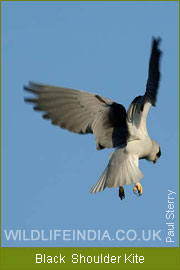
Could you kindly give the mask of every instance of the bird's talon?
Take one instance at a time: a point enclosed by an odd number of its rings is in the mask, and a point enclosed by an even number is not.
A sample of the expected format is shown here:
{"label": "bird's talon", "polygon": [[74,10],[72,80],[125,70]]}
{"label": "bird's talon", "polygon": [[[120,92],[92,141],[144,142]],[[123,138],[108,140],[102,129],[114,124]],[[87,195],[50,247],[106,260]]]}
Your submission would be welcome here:
{"label": "bird's talon", "polygon": [[138,187],[134,186],[133,191],[136,195],[137,193],[137,188]]}
{"label": "bird's talon", "polygon": [[140,183],[136,183],[133,189],[133,191],[136,195],[141,196],[143,192],[143,191],[142,187]]}
{"label": "bird's talon", "polygon": [[119,196],[121,200],[125,198],[125,194],[124,189],[121,185],[119,188]]}

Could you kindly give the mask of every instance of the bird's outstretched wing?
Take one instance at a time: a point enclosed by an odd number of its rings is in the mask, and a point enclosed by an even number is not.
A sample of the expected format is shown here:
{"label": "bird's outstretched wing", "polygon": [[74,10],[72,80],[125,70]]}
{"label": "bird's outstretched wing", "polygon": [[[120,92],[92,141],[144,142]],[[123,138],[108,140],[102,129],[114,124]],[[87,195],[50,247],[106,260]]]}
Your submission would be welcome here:
{"label": "bird's outstretched wing", "polygon": [[138,139],[140,139],[148,135],[147,129],[146,126],[146,120],[149,109],[151,105],[154,106],[156,105],[158,90],[160,78],[160,74],[159,67],[161,52],[159,48],[160,38],[154,39],[156,38],[153,38],[152,45],[152,49],[149,64],[148,81],[147,79],[146,90],[144,96],[139,96],[134,99],[131,104],[128,110],[127,115],[127,123],[129,134],[129,140]]}
{"label": "bird's outstretched wing", "polygon": [[98,150],[105,148],[111,148],[116,147],[123,143],[126,143],[127,126],[126,121],[126,111],[123,105],[116,103],[111,100],[91,93],[60,87],[49,86],[30,82],[28,85],[23,88],[36,96],[32,98],[26,98],[25,101],[34,103],[34,109],[40,111],[44,111],[43,118],[52,120],[52,124],[60,126],[60,127],[76,133],[83,134],[93,133],[96,140],[96,146]]}

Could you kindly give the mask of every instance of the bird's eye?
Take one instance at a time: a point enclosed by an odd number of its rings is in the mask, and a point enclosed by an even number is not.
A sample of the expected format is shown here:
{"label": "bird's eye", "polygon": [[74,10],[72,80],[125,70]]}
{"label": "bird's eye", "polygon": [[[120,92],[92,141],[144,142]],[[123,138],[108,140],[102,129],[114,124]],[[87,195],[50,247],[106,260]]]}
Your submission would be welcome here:
{"label": "bird's eye", "polygon": [[159,152],[157,153],[157,157],[160,158],[161,154],[161,150],[159,146]]}

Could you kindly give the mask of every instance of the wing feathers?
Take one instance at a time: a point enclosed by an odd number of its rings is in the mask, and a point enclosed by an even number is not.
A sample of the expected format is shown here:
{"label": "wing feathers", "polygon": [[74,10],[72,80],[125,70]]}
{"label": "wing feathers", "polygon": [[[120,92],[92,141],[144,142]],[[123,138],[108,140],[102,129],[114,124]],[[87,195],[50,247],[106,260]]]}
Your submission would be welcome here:
{"label": "wing feathers", "polygon": [[96,140],[97,149],[116,147],[120,145],[122,141],[126,141],[125,135],[127,130],[126,123],[126,110],[122,105],[115,103],[109,99],[90,93],[66,88],[43,85],[30,82],[29,85],[24,87],[25,90],[35,95],[35,97],[26,98],[25,101],[34,104],[34,109],[38,111],[44,111],[43,118],[51,120],[52,124],[57,125],[70,131],[81,134],[94,133]]}
{"label": "wing feathers", "polygon": [[127,136],[129,140],[142,138],[143,136],[147,136],[146,119],[150,104],[154,106],[156,102],[160,76],[159,65],[161,53],[159,47],[160,39],[153,38],[152,49],[149,64],[149,68],[148,77],[145,94],[134,99],[129,108],[127,114],[123,105],[116,103],[109,99],[98,95],[78,90],[40,84],[30,82],[28,86],[24,86],[25,90],[36,96],[34,97],[26,98],[25,101],[34,104],[34,109],[38,111],[44,111],[43,118],[50,119],[52,123],[73,132],[81,134],[93,133],[96,139],[96,143],[97,149],[116,147],[127,143]]}
{"label": "wing feathers", "polygon": [[149,67],[148,78],[146,87],[146,91],[144,95],[145,96],[139,96],[134,99],[129,107],[127,114],[127,123],[129,134],[129,140],[137,139],[141,139],[146,136],[148,136],[148,134],[146,126],[146,120],[147,116],[150,106],[151,105],[155,106],[157,98],[160,76],[159,65],[161,53],[160,49],[158,47],[161,39],[157,38],[157,39],[153,38],[151,56],[150,55]]}
{"label": "wing feathers", "polygon": [[159,48],[158,47],[160,43],[161,39],[160,38],[154,39],[156,38],[153,38],[151,55],[149,63],[149,67],[148,78],[146,88],[146,94],[149,98],[149,100],[154,107],[156,104],[158,89],[160,78],[160,74],[159,67],[161,52]]}

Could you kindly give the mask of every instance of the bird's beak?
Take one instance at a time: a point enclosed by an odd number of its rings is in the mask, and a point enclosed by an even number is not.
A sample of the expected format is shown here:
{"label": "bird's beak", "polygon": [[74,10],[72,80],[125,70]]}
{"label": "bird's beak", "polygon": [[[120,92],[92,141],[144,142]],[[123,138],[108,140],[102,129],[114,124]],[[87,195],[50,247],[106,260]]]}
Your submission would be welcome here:
{"label": "bird's beak", "polygon": [[154,159],[153,164],[156,164],[156,160],[155,161]]}

